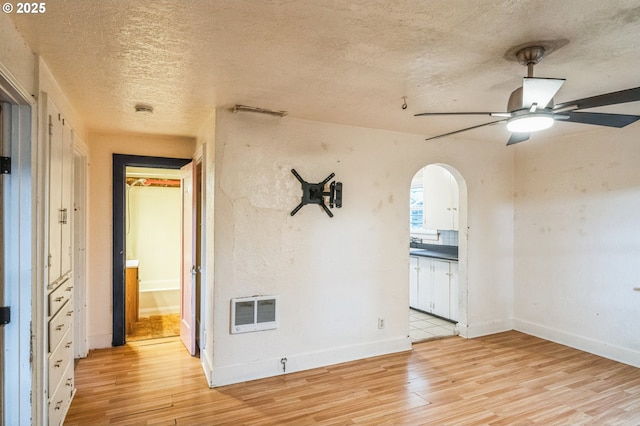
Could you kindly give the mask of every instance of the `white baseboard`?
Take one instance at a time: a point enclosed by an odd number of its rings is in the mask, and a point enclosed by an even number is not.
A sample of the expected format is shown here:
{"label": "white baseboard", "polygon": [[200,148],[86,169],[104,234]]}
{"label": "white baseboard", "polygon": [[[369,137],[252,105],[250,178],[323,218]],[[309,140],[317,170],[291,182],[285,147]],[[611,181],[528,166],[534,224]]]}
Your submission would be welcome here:
{"label": "white baseboard", "polygon": [[208,383],[210,387],[214,387],[212,383],[213,383],[213,368],[211,360],[208,353],[205,351],[201,350],[200,353],[201,364]]}
{"label": "white baseboard", "polygon": [[523,320],[514,319],[514,329],[518,331],[557,343],[610,359],[636,367],[640,368],[640,352],[629,348],[622,347],[601,341],[555,329],[539,324]]}
{"label": "white baseboard", "polygon": [[502,320],[497,320],[464,325],[458,322],[457,327],[460,336],[467,338],[472,338],[484,336],[502,332],[508,331],[513,329],[513,324],[511,319],[506,319]]}
{"label": "white baseboard", "polygon": [[[411,350],[411,339],[407,336],[390,340],[362,344],[314,352],[298,354],[287,354],[286,373],[301,371],[382,355]],[[284,374],[280,357],[246,363],[223,366],[212,369],[212,378],[209,382],[211,387],[215,387]]]}
{"label": "white baseboard", "polygon": [[167,306],[148,308],[139,308],[139,317],[149,317],[153,315],[162,315],[175,314],[180,312],[180,305],[175,305],[173,306]]}

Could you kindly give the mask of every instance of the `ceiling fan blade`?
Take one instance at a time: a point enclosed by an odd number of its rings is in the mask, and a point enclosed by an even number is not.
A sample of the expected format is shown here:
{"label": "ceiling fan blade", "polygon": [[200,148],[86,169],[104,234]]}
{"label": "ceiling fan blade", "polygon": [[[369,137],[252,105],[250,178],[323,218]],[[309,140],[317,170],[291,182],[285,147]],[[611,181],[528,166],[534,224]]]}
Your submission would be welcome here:
{"label": "ceiling fan blade", "polygon": [[456,115],[480,115],[500,117],[504,117],[508,118],[511,117],[511,113],[507,112],[435,112],[431,113],[418,113],[413,116],[433,116]]}
{"label": "ceiling fan blade", "polygon": [[522,108],[530,108],[535,103],[541,109],[546,107],[565,82],[565,79],[539,78],[528,77],[523,79]]}
{"label": "ceiling fan blade", "polygon": [[554,110],[561,110],[559,109],[574,107],[573,109],[584,109],[631,102],[640,101],[640,87],[633,88],[624,90],[595,96],[562,103],[554,106]]}
{"label": "ceiling fan blade", "polygon": [[463,132],[474,129],[490,125],[508,120],[506,119],[501,119],[503,120],[498,120],[466,128],[451,132],[432,137],[425,139],[426,141],[431,140],[448,136]]}
{"label": "ceiling fan blade", "polygon": [[530,137],[530,133],[512,133],[507,143],[507,147],[508,146],[522,142],[527,141]]}
{"label": "ceiling fan blade", "polygon": [[624,127],[640,119],[640,116],[633,115],[600,113],[568,111],[562,114],[569,116],[564,121],[586,124],[620,128]]}

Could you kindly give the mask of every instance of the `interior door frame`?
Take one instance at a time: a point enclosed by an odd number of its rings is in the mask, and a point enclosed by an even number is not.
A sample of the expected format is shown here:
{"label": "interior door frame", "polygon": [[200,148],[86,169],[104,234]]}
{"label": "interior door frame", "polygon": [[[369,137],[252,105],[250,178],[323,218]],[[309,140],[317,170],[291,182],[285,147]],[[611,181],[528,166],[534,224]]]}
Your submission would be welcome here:
{"label": "interior door frame", "polygon": [[125,305],[125,251],[126,237],[125,232],[126,226],[125,219],[126,199],[126,167],[133,167],[162,168],[169,169],[179,169],[186,164],[193,161],[192,159],[113,154],[112,182],[113,186],[112,195],[113,204],[112,265],[112,301],[113,305],[112,330],[112,346],[123,346],[126,342]]}

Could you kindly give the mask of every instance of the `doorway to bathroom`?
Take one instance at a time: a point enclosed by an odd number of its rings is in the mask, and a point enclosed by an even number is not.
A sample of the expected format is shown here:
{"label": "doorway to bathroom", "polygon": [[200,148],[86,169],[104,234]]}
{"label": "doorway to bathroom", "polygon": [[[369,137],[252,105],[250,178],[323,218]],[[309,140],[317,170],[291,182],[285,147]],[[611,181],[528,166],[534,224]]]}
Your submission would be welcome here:
{"label": "doorway to bathroom", "polygon": [[133,341],[175,336],[180,335],[181,267],[181,248],[182,242],[181,227],[182,219],[180,170],[173,169],[138,167],[126,167],[125,234],[126,271],[125,276],[125,307],[126,341]]}
{"label": "doorway to bathroom", "polygon": [[127,338],[137,339],[179,334],[189,352],[193,355],[197,352],[196,343],[196,298],[199,293],[196,288],[200,262],[195,245],[202,243],[199,238],[194,238],[197,227],[196,213],[201,205],[196,198],[200,194],[199,183],[195,182],[194,164],[191,159],[179,159],[113,154],[113,346],[125,345]]}

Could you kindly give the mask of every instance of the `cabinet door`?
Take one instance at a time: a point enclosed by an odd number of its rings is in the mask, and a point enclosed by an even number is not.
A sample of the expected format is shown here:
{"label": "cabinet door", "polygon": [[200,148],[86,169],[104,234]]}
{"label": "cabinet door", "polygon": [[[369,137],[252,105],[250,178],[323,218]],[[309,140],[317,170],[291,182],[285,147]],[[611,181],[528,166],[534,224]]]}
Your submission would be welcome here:
{"label": "cabinet door", "polygon": [[450,313],[449,317],[451,320],[458,321],[459,316],[459,299],[458,280],[458,276],[459,264],[456,262],[451,262],[450,265]]}
{"label": "cabinet door", "polygon": [[450,312],[450,285],[449,278],[450,262],[437,260],[433,260],[432,301],[432,313],[445,318],[449,318]]}
{"label": "cabinet door", "polygon": [[431,305],[430,301],[431,299],[432,265],[432,260],[429,258],[420,257],[418,260],[419,269],[418,267],[418,309],[427,312],[431,312]]}
{"label": "cabinet door", "polygon": [[409,270],[410,279],[409,298],[409,303],[410,307],[414,308],[418,308],[418,277],[419,259],[416,257],[410,257],[410,261]]}
{"label": "cabinet door", "polygon": [[423,169],[424,202],[425,226],[427,229],[458,230],[459,191],[457,183],[455,179],[451,173],[443,167],[435,165],[429,165]]}
{"label": "cabinet door", "polygon": [[63,117],[62,122],[62,168],[61,191],[61,210],[62,218],[60,230],[61,234],[61,247],[60,252],[61,260],[60,275],[65,275],[71,271],[72,261],[72,227],[71,222],[73,207],[72,203],[73,185],[73,143],[72,139],[73,131]]}
{"label": "cabinet door", "polygon": [[63,137],[61,119],[60,114],[52,103],[48,102],[47,107],[49,123],[49,204],[48,208],[49,214],[49,245],[48,249],[49,285],[58,280],[61,275],[61,222],[62,218],[61,203],[61,198],[63,159]]}

